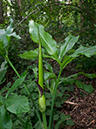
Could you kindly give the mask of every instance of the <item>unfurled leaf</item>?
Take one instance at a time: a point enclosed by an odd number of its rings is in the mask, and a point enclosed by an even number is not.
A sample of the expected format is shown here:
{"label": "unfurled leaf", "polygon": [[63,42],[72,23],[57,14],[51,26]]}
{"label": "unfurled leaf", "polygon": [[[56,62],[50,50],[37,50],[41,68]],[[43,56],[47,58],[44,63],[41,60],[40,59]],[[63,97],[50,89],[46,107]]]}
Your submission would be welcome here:
{"label": "unfurled leaf", "polygon": [[82,74],[91,79],[96,78],[96,74],[88,74],[83,72],[79,72],[79,73],[74,74],[68,77],[70,77],[77,78],[78,76],[78,75]]}
{"label": "unfurled leaf", "polygon": [[[10,25],[5,29],[0,29],[0,45],[1,43],[3,44],[1,45],[0,46],[1,51],[2,50],[2,46],[3,46],[3,50],[6,46],[8,46],[10,39],[11,36],[18,38],[16,39],[21,39],[21,37],[14,32],[13,33],[14,28],[12,28],[12,25],[13,21],[14,20],[10,19]],[[2,53],[1,52],[1,54],[2,54]]]}
{"label": "unfurled leaf", "polygon": [[12,113],[16,114],[20,114],[24,112],[29,112],[29,103],[27,97],[19,95],[15,95],[17,94],[10,96],[5,100],[4,104],[6,107],[6,109]]}
{"label": "unfurled leaf", "polygon": [[5,81],[3,80],[5,75],[7,71],[7,67],[6,66],[7,61],[5,61],[1,64],[0,73],[0,84],[1,84]]}
{"label": "unfurled leaf", "polygon": [[8,45],[8,41],[6,36],[6,32],[5,29],[0,29],[0,42],[4,43],[3,44],[3,48]]}
{"label": "unfurled leaf", "polygon": [[52,72],[44,71],[44,80],[56,78],[56,75],[53,73]]}
{"label": "unfurled leaf", "polygon": [[0,129],[12,129],[12,121],[9,114],[8,113],[3,104],[1,107],[0,105]]}
{"label": "unfurled leaf", "polygon": [[63,44],[60,48],[59,59],[61,61],[65,54],[71,49],[72,49],[72,48],[78,40],[79,37],[77,35],[77,37],[70,35],[69,36],[65,38],[65,41],[64,46]]}
{"label": "unfurled leaf", "polygon": [[87,48],[89,47],[84,47],[82,46],[76,50],[72,55],[69,56],[74,57],[76,57],[80,55],[85,55],[86,57],[90,57],[94,55],[96,55],[96,46],[91,47]]}
{"label": "unfurled leaf", "polygon": [[[36,60],[38,59],[38,49],[36,49],[34,50],[27,51],[22,54],[19,54],[20,57],[26,59],[31,60],[29,59]],[[45,58],[54,58],[51,56],[49,56],[43,53],[42,57],[43,56]]]}
{"label": "unfurled leaf", "polygon": [[51,72],[53,72],[52,66],[47,62],[45,62],[45,65],[44,65],[46,69],[50,71]]}
{"label": "unfurled leaf", "polygon": [[28,59],[34,59],[32,60],[38,59],[38,49],[33,50],[29,51],[28,51],[24,53],[19,55],[21,58]]}
{"label": "unfurled leaf", "polygon": [[74,79],[69,76],[70,77],[65,77],[60,79],[60,83],[64,83],[64,85],[73,84],[75,81],[75,79]]}
{"label": "unfurled leaf", "polygon": [[77,87],[83,89],[83,90],[88,92],[91,93],[93,92],[93,88],[92,85],[87,85],[80,81],[76,80],[75,85],[76,83]]}
{"label": "unfurled leaf", "polygon": [[[40,41],[42,45],[46,50],[49,54],[55,57],[57,56],[57,45],[55,41],[50,34],[44,31],[44,27],[41,25],[37,23],[32,20],[29,22],[29,32],[31,35],[32,40],[37,43],[39,43],[39,35],[40,37]],[[39,34],[38,31],[38,27],[39,29]]]}

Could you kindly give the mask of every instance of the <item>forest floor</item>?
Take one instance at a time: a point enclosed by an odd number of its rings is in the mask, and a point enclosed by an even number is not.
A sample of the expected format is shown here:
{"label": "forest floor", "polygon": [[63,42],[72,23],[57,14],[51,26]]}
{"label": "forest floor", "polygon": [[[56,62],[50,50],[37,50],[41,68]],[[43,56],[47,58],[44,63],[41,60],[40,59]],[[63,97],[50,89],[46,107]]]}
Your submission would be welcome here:
{"label": "forest floor", "polygon": [[[81,75],[76,78],[79,80],[84,80],[85,84],[92,84],[92,85],[94,89],[93,93],[88,93],[84,91],[81,89],[80,89],[75,85],[74,84],[75,89],[74,87],[74,92],[72,92],[68,93],[66,90],[65,94],[70,94],[70,96],[68,100],[64,102],[64,104],[62,106],[61,112],[65,113],[65,115],[67,115],[71,116],[72,121],[73,119],[74,124],[73,126],[69,126],[63,127],[63,126],[59,129],[96,129],[96,78],[95,78],[92,80],[89,79],[83,75]],[[75,67],[70,64],[64,69],[64,73],[63,71],[62,76],[69,76],[76,73],[81,72],[77,70],[71,71],[72,68],[76,69],[75,68]],[[54,66],[55,68],[57,64],[53,63]],[[89,71],[89,73],[91,73],[94,71]],[[96,73],[95,71],[94,73]]]}
{"label": "forest floor", "polygon": [[[92,80],[89,79],[83,75],[81,75],[76,78],[79,80],[84,80],[86,84],[92,84],[92,85],[94,89],[93,93],[88,93],[84,91],[81,89],[79,89],[75,84],[74,87],[74,92],[70,92],[66,91],[65,94],[70,94],[70,97],[66,100],[62,106],[62,108],[60,108],[60,111],[66,115],[72,116],[71,117],[71,118],[74,123],[74,125],[72,126],[65,126],[67,127],[61,126],[60,129],[96,129],[96,78],[95,78]],[[62,77],[65,76],[66,76],[66,77],[79,72],[81,71],[75,70],[71,70],[72,68],[75,69],[75,65],[74,67],[73,64],[69,64],[64,70],[62,73]],[[50,64],[54,67],[52,68],[55,68],[55,73],[57,69],[57,73],[59,71],[58,67],[59,68],[57,63],[52,60],[51,62],[50,60]],[[96,73],[96,72],[90,71],[90,73]],[[10,81],[12,81],[11,79]]]}

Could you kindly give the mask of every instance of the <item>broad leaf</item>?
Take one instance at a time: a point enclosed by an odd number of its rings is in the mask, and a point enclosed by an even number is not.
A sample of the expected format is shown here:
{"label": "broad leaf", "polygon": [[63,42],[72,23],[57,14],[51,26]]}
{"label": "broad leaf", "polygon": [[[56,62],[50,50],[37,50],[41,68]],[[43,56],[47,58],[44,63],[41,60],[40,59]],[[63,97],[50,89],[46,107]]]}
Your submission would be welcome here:
{"label": "broad leaf", "polygon": [[61,78],[59,84],[62,83],[64,83],[64,85],[73,84],[74,83],[76,79],[74,79],[69,76],[70,77],[67,77]]}
{"label": "broad leaf", "polygon": [[[6,36],[6,32],[5,29],[0,29],[0,44],[2,40],[3,42],[3,48],[8,45],[8,41]],[[1,48],[0,47],[0,49],[1,49]]]}
{"label": "broad leaf", "polygon": [[[38,59],[38,49],[36,49],[34,50],[27,51],[22,54],[19,54],[20,57],[26,59],[31,60],[29,59],[36,60]],[[46,58],[54,58],[51,56],[47,56],[49,55],[44,54],[44,50],[43,53],[43,57]]]}
{"label": "broad leaf", "polygon": [[[10,25],[5,29],[0,29],[0,44],[2,43],[3,42],[3,44],[2,45],[3,45],[3,49],[7,46],[10,40],[11,35],[12,36],[18,38],[16,39],[21,39],[21,37],[14,32],[13,31],[14,27],[13,29],[12,26],[13,20],[11,18],[10,23]],[[2,49],[2,48],[1,44],[0,46],[1,51]],[[12,34],[12,32],[13,32],[13,33]],[[1,52],[1,54],[2,54],[2,53]]]}
{"label": "broad leaf", "polygon": [[[37,43],[39,43],[39,34],[40,36],[40,41],[42,45],[46,50],[49,54],[55,57],[57,56],[57,45],[55,41],[52,37],[51,35],[44,31],[44,27],[41,25],[37,23],[32,20],[29,22],[29,32],[31,35],[32,40]],[[38,31],[39,29],[39,33]]]}
{"label": "broad leaf", "polygon": [[44,71],[44,80],[56,78],[56,75],[53,73],[52,72]]}
{"label": "broad leaf", "polygon": [[38,59],[38,49],[33,50],[29,51],[28,51],[24,53],[19,55],[21,58],[28,59],[34,59],[32,60]]}
{"label": "broad leaf", "polygon": [[87,85],[83,83],[80,81],[76,80],[75,85],[76,83],[77,87],[83,89],[83,90],[88,92],[91,93],[93,92],[93,88],[92,85]]}
{"label": "broad leaf", "polygon": [[22,84],[25,79],[26,75],[27,75],[27,71],[25,71],[21,76],[20,78],[16,80],[8,91],[6,95],[6,99],[7,98],[9,94],[13,91],[21,84]]}
{"label": "broad leaf", "polygon": [[[7,67],[6,66],[7,61],[4,62],[1,64],[1,68],[0,68],[0,84],[2,84],[5,81],[3,80],[6,73],[7,72]],[[2,80],[3,80],[3,81]]]}
{"label": "broad leaf", "polygon": [[89,48],[81,46],[81,47],[76,50],[72,55],[69,56],[74,57],[76,57],[80,55],[81,53],[81,55],[85,55],[86,57],[90,57],[94,55],[96,55],[96,46],[90,47]]}
{"label": "broad leaf", "polygon": [[27,97],[19,95],[15,95],[17,94],[10,96],[6,99],[4,103],[8,111],[10,111],[12,113],[16,114],[20,114],[25,112],[29,112],[29,103]]}
{"label": "broad leaf", "polygon": [[47,62],[45,62],[45,65],[44,65],[47,70],[51,72],[53,72],[52,66]]}
{"label": "broad leaf", "polygon": [[56,79],[51,79],[50,82],[49,90],[51,91],[51,95],[52,93],[53,95],[54,91],[56,84]]}
{"label": "broad leaf", "polygon": [[91,79],[96,78],[96,74],[89,74],[82,72],[78,72],[80,73],[74,74],[68,77],[70,77],[77,78],[78,76],[78,75],[82,74]]}
{"label": "broad leaf", "polygon": [[72,48],[78,40],[79,37],[77,37],[79,36],[75,37],[71,35],[69,35],[69,36],[65,38],[65,41],[64,46],[63,44],[60,48],[59,59],[61,61],[64,55],[71,49],[72,49]]}
{"label": "broad leaf", "polygon": [[12,129],[12,121],[7,111],[4,106],[3,104],[1,107],[0,105],[0,129]]}

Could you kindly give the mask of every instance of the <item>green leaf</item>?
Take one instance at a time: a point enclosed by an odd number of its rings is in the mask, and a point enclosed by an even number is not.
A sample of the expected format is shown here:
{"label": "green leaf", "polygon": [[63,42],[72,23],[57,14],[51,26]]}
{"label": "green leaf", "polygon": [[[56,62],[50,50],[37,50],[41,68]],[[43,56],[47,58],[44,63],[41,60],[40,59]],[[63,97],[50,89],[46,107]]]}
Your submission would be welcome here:
{"label": "green leaf", "polygon": [[56,78],[56,75],[53,73],[46,71],[44,71],[44,80],[55,78]]}
{"label": "green leaf", "polygon": [[3,99],[4,99],[2,95],[1,94],[0,92],[0,107],[3,103]]}
{"label": "green leaf", "polygon": [[33,128],[30,122],[28,121],[27,120],[26,125],[24,129],[33,129]]}
{"label": "green leaf", "polygon": [[77,78],[78,76],[78,75],[82,74],[91,79],[96,78],[96,74],[89,74],[82,72],[78,72],[80,73],[74,74],[68,77],[70,77]]}
{"label": "green leaf", "polygon": [[31,59],[35,60],[38,59],[38,49],[33,50],[29,51],[28,51],[24,53],[19,55],[21,58],[27,59]]}
{"label": "green leaf", "polygon": [[0,54],[3,55],[3,41],[1,39],[0,44]]}
{"label": "green leaf", "polygon": [[[5,48],[9,43],[11,35],[12,36],[18,38],[16,39],[21,39],[21,37],[14,32],[13,31],[14,27],[13,29],[12,26],[13,21],[14,20],[10,19],[10,25],[5,29],[0,29],[0,44],[3,40],[3,48]],[[1,50],[1,46],[0,48]],[[13,33],[12,34],[12,32],[13,32]]]}
{"label": "green leaf", "polygon": [[74,123],[70,118],[69,120],[67,120],[66,124],[71,126],[75,124]]}
{"label": "green leaf", "polygon": [[[24,52],[23,54],[19,54],[20,57],[26,59],[31,60],[29,59],[36,60],[38,59],[38,47],[37,49]],[[43,57],[46,58],[52,58],[52,56],[49,56],[43,53]]]}
{"label": "green leaf", "polygon": [[72,55],[69,56],[74,57],[76,57],[80,55],[81,53],[81,55],[85,55],[86,57],[90,57],[94,55],[96,55],[96,46],[90,47],[89,48],[81,46],[81,47],[76,50]]}
{"label": "green leaf", "polygon": [[91,93],[93,92],[93,88],[92,85],[87,85],[83,83],[80,81],[76,80],[75,83],[79,89],[80,88],[83,89],[83,90],[88,92]]}
{"label": "green leaf", "polygon": [[15,33],[17,32],[14,32],[10,34],[7,34],[8,37],[11,37],[12,36],[18,39],[22,39],[21,38],[20,36]]}
{"label": "green leaf", "polygon": [[38,69],[39,68],[35,67],[31,70],[33,70],[35,78],[38,78]]}
{"label": "green leaf", "polygon": [[50,71],[51,72],[53,72],[52,66],[47,62],[45,62],[45,65],[44,65],[46,69]]}
{"label": "green leaf", "polygon": [[50,86],[48,88],[51,92],[52,95],[54,93],[54,91],[56,84],[56,79],[51,79],[50,82]]}
{"label": "green leaf", "polygon": [[10,24],[5,30],[7,34],[11,34],[13,32],[14,28],[12,28],[13,20],[14,19],[10,19]]}
{"label": "green leaf", "polygon": [[1,81],[3,80],[5,75],[7,71],[7,66],[6,68],[7,61],[3,61],[5,62],[2,62],[0,70],[0,84],[1,84],[5,81]]}
{"label": "green leaf", "polygon": [[55,121],[59,119],[59,114],[54,115],[54,118],[53,118]]}
{"label": "green leaf", "polygon": [[64,114],[63,112],[60,117],[60,119],[57,123],[56,122],[55,129],[59,129],[61,123],[62,125],[62,121],[63,123],[68,117],[69,119],[69,116]]}
{"label": "green leaf", "polygon": [[17,94],[10,96],[5,100],[4,105],[6,106],[7,110],[11,112],[12,113],[16,114],[20,114],[25,112],[29,112],[29,103],[27,97],[19,95],[15,95]]}
{"label": "green leaf", "polygon": [[72,48],[78,40],[79,37],[77,35],[77,37],[70,35],[69,36],[65,38],[65,41],[64,46],[63,44],[60,48],[59,59],[61,61],[64,55],[71,49],[72,49]]}
{"label": "green leaf", "polygon": [[[44,27],[41,25],[37,23],[32,20],[30,21],[29,22],[29,32],[31,35],[32,40],[37,43],[39,43],[39,37],[40,34],[40,41],[42,45],[46,50],[49,54],[55,57],[57,56],[57,44],[54,39],[53,39],[51,35],[44,31]],[[39,34],[38,36],[38,27],[39,29]]]}
{"label": "green leaf", "polygon": [[73,58],[69,56],[65,56],[61,65],[63,66],[63,70],[66,66],[66,65],[70,63],[74,58]]}
{"label": "green leaf", "polygon": [[1,107],[0,105],[0,129],[12,129],[12,121],[7,111],[4,106],[3,104]]}
{"label": "green leaf", "polygon": [[74,79],[69,76],[70,77],[65,77],[60,79],[60,83],[64,83],[64,85],[73,84],[75,81],[75,79]]}
{"label": "green leaf", "polygon": [[22,84],[26,77],[27,73],[27,71],[25,71],[21,76],[20,78],[16,80],[8,91],[6,95],[6,99],[7,98],[9,94],[13,91],[21,84]]}
{"label": "green leaf", "polygon": [[3,48],[8,45],[8,41],[6,36],[6,32],[5,29],[0,29],[0,41],[3,41]]}

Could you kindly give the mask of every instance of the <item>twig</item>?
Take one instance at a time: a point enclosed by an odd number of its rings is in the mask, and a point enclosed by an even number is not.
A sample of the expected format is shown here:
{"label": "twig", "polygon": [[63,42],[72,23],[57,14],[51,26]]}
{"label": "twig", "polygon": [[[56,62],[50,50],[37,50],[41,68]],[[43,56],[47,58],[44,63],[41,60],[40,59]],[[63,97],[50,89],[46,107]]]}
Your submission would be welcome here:
{"label": "twig", "polygon": [[76,103],[68,101],[63,102],[69,104],[74,105],[78,105],[78,103]]}
{"label": "twig", "polygon": [[26,19],[33,13],[39,9],[37,9],[31,12],[24,18],[17,24],[15,28],[18,26]]}

